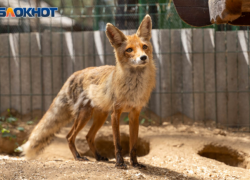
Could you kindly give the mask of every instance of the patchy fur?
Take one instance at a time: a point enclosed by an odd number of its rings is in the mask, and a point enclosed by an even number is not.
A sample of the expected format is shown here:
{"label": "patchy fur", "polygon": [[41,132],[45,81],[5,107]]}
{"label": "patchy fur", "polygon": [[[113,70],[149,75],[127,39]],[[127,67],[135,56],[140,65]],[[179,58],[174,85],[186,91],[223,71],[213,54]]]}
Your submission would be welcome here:
{"label": "patchy fur", "polygon": [[[105,121],[109,111],[113,111],[114,126],[117,128],[117,120],[122,112],[132,112],[129,118],[134,121],[138,121],[140,109],[147,104],[151,93],[155,85],[155,65],[153,59],[153,49],[150,42],[152,25],[150,16],[146,15],[136,34],[128,36],[125,36],[121,31],[111,24],[107,23],[107,29],[106,33],[108,38],[114,49],[116,60],[116,66],[110,66],[90,67],[76,72],[70,76],[39,123],[34,129],[31,134],[28,141],[23,146],[23,152],[27,158],[34,158],[40,150],[44,148],[51,140],[56,132],[62,127],[74,119],[75,123],[67,137],[72,153],[77,160],[86,160],[78,154],[74,144],[75,138],[78,132],[83,128],[87,121],[91,118],[93,111],[98,112],[99,115],[94,115],[94,123],[88,134],[87,139],[90,146],[97,159],[106,159],[101,157],[95,149],[93,141],[96,133]],[[135,157],[136,147],[135,145],[138,134],[138,128],[135,127],[135,139],[131,140],[133,147],[132,151],[134,164],[136,162]],[[119,145],[119,139],[117,131],[114,129],[114,140],[118,148]],[[119,153],[119,147],[117,151],[120,161],[122,158]],[[135,122],[135,126],[139,124]]]}

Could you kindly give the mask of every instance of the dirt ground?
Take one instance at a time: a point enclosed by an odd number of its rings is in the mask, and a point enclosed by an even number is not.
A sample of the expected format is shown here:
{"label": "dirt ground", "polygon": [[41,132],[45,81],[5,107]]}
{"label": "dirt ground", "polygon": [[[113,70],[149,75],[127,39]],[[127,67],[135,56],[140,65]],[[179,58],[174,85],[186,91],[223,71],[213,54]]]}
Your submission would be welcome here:
{"label": "dirt ground", "polygon": [[[85,179],[162,179],[181,180],[190,179],[195,180],[206,179],[231,180],[235,179],[250,180],[250,133],[234,133],[226,130],[218,129],[212,126],[208,127],[193,124],[191,125],[184,125],[180,123],[171,124],[165,121],[163,126],[140,126],[138,149],[139,162],[147,166],[147,170],[142,170],[134,168],[129,165],[128,148],[128,131],[129,133],[128,125],[124,124],[120,127],[123,151],[128,168],[127,170],[115,169],[114,148],[112,138],[112,128],[108,120],[97,135],[96,141],[96,145],[101,154],[109,157],[109,162],[96,162],[89,150],[85,138],[90,127],[91,121],[79,134],[76,141],[77,147],[82,155],[86,155],[90,161],[86,162],[75,162],[68,147],[65,137],[70,130],[70,126],[66,127],[58,134],[52,144],[45,149],[35,160],[27,161],[22,157],[5,155],[0,155],[0,179],[58,179],[62,180]],[[178,120],[179,117],[173,118]],[[224,162],[216,161],[219,160]]]}

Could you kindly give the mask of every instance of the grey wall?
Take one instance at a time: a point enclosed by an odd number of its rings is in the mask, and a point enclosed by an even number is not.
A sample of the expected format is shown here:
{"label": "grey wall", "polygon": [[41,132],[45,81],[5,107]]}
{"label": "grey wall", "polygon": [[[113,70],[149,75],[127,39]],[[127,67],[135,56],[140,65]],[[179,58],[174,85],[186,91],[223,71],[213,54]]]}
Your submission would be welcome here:
{"label": "grey wall", "polygon": [[[247,31],[238,31],[216,32],[212,29],[183,29],[181,30],[153,30],[152,35],[152,43],[154,47],[154,57],[157,68],[157,85],[151,97],[148,107],[158,115],[164,118],[180,112],[195,120],[215,120],[222,124],[226,124],[230,126],[250,126],[249,67],[248,63],[249,59],[249,35]],[[113,50],[103,31],[89,32],[44,33],[18,34],[0,34],[0,111],[4,111],[8,108],[14,108],[23,113],[26,113],[35,109],[47,110],[52,100],[68,77],[75,71],[91,66],[99,66],[105,64],[115,65],[115,60]],[[135,32],[135,30],[124,31],[125,34],[130,34]]]}

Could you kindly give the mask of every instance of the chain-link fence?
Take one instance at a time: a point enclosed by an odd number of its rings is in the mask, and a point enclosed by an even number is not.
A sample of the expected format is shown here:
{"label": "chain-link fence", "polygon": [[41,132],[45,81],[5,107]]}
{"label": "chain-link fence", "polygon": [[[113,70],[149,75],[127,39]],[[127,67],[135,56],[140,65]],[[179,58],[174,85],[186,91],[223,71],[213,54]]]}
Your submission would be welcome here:
{"label": "chain-link fence", "polygon": [[154,49],[154,57],[157,67],[157,83],[145,113],[150,116],[148,120],[155,120],[160,124],[166,121],[175,122],[175,114],[181,115],[180,121],[184,122],[188,119],[206,124],[213,122],[217,125],[244,131],[249,131],[250,125],[250,107],[249,52],[249,27],[238,27],[226,25],[214,25],[203,28],[194,28],[186,24],[179,18],[172,2],[167,0],[160,3],[139,1],[136,5],[128,2],[105,0],[100,1],[62,0],[45,1],[19,0],[4,0],[0,2],[1,7],[46,7],[51,6],[60,8],[54,18],[0,18],[0,37],[1,41],[0,52],[0,112],[12,107],[23,114],[39,109],[43,112],[47,110],[52,101],[66,80],[73,72],[91,66],[98,66],[106,64],[115,65],[113,50],[108,41],[105,34],[105,27],[107,22],[111,22],[127,34],[135,33],[145,14],[150,14],[153,22],[152,41]]}

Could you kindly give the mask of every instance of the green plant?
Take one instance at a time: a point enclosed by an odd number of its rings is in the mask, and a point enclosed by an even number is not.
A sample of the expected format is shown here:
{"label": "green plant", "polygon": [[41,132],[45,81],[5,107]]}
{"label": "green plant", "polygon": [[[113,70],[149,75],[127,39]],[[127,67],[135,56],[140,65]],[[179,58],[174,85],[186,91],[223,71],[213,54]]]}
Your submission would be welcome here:
{"label": "green plant", "polygon": [[20,131],[24,131],[24,128],[22,127],[18,127],[16,128]]}
{"label": "green plant", "polygon": [[26,125],[27,123],[27,125],[31,125],[35,122],[31,121],[27,121]]}
{"label": "green plant", "polygon": [[[143,123],[147,122],[151,124],[155,124],[155,122],[147,116],[146,116],[144,112],[141,112],[140,115],[140,120],[141,118],[140,124],[145,124]],[[127,123],[128,121],[129,123],[129,119],[127,115],[123,120],[123,121]]]}
{"label": "green plant", "polygon": [[14,152],[19,152],[17,153],[23,152],[23,150],[21,146],[19,146],[19,144],[17,142],[15,143],[16,147],[14,150]]}
{"label": "green plant", "polygon": [[[9,140],[16,139],[16,135],[12,134],[10,129],[9,126],[10,125],[18,121],[18,119],[12,115],[10,109],[7,109],[8,114],[7,115],[6,117],[2,116],[0,118],[0,135],[4,138],[9,138]],[[21,148],[17,142],[15,142],[16,148],[15,146],[14,152],[22,152],[22,146]],[[26,130],[24,128],[24,127],[17,126],[17,130],[22,131]],[[33,121],[28,121],[27,124],[33,124]],[[23,144],[27,141],[25,140],[24,139]],[[37,121],[37,118],[34,120]]]}
{"label": "green plant", "polygon": [[129,123],[129,119],[128,116],[124,118],[123,121],[127,123],[128,121]]}
{"label": "green plant", "polygon": [[13,152],[23,152],[23,150],[21,146],[19,146],[13,150],[15,151]]}
{"label": "green plant", "polygon": [[10,117],[6,118],[6,121],[9,123],[13,123],[17,121],[17,118],[13,117]]}
{"label": "green plant", "polygon": [[[16,135],[11,134],[10,130],[9,129],[9,124],[15,123],[18,119],[15,117],[13,117],[10,111],[10,109],[7,109],[8,113],[8,116],[10,117],[3,117],[5,116],[0,117],[0,131],[2,135],[2,137],[7,137],[11,140],[16,138]],[[6,127],[3,127],[4,124],[6,124]]]}

